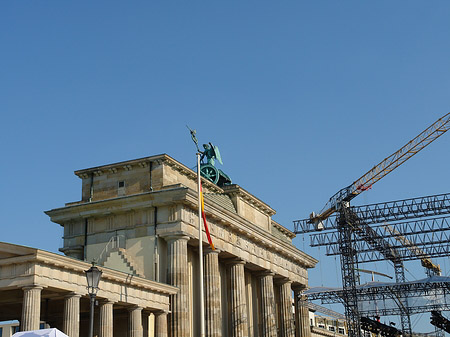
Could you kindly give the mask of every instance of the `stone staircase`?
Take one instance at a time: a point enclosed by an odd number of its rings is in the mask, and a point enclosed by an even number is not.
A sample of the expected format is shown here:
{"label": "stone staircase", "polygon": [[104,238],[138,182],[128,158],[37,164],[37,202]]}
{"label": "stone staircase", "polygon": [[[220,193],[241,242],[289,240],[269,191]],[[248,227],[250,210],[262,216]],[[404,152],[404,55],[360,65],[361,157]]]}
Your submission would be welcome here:
{"label": "stone staircase", "polygon": [[[129,273],[129,274],[140,277],[145,277],[143,271],[134,260],[127,252],[125,245],[125,238],[122,236],[116,236],[111,238],[100,255],[96,263],[99,265]],[[113,262],[114,260],[118,260],[113,258],[116,254],[123,265],[117,265],[117,262]]]}
{"label": "stone staircase", "polygon": [[118,248],[117,251],[119,255],[125,264],[132,270],[133,274],[134,275],[140,277],[145,277],[143,272],[138,266],[138,265],[131,256],[127,253],[126,249],[122,248]]}

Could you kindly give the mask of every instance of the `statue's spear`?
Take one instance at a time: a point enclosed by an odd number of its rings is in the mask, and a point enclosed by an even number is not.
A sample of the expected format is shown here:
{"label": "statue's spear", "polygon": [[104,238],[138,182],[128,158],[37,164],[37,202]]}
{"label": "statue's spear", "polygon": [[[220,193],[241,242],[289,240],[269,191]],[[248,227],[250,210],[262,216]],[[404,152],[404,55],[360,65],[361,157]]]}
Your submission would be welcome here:
{"label": "statue's spear", "polygon": [[199,153],[202,153],[202,150],[201,152],[198,145],[198,141],[196,137],[196,132],[195,128],[193,131],[188,125],[185,126],[189,129],[191,136],[191,137],[196,146]]}

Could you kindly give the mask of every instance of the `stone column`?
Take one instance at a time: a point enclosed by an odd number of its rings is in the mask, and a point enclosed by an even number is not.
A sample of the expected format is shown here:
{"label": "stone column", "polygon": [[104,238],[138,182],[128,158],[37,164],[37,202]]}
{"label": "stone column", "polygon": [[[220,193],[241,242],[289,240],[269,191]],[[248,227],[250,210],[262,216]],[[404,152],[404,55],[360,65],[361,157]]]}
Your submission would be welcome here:
{"label": "stone column", "polygon": [[220,251],[216,249],[216,250],[207,249],[205,253],[204,260],[205,269],[204,272],[205,298],[205,327],[206,337],[222,337],[222,330],[221,297],[221,289],[219,269],[219,263],[218,256]]}
{"label": "stone column", "polygon": [[262,331],[263,331],[262,336],[265,337],[277,337],[277,329],[275,317],[275,302],[273,280],[273,276],[274,274],[270,272],[265,273],[261,274],[260,285],[261,283],[261,293]]}
{"label": "stone column", "polygon": [[67,335],[71,337],[79,337],[80,321],[80,300],[81,294],[71,293],[65,297],[64,302],[63,327],[63,332]]}
{"label": "stone column", "polygon": [[129,337],[143,337],[142,313],[143,308],[136,306],[129,309]]}
{"label": "stone column", "polygon": [[309,310],[304,301],[300,297],[302,292],[305,288],[303,285],[294,287],[295,315],[296,331],[295,337],[311,337],[311,331],[309,319]]}
{"label": "stone column", "polygon": [[173,296],[171,303],[170,328],[172,337],[190,337],[189,298],[190,300],[189,289],[187,244],[189,237],[187,236],[179,235],[177,236],[170,236],[164,237],[168,244],[168,283],[171,285],[179,288],[179,292]]}
{"label": "stone column", "polygon": [[245,279],[244,266],[245,262],[241,260],[236,260],[231,262],[231,268],[230,272],[231,276],[231,313],[232,337],[248,337],[248,326],[247,307],[246,298]]}
{"label": "stone column", "polygon": [[99,337],[113,337],[113,306],[114,302],[107,300],[100,303],[99,314]]}
{"label": "stone column", "polygon": [[157,312],[159,313],[155,313],[155,337],[168,337],[167,320],[167,312]]}
{"label": "stone column", "polygon": [[40,320],[41,298],[41,292],[43,288],[38,286],[31,286],[22,288],[24,292],[23,301],[21,321],[21,325],[20,330],[22,331],[39,330]]}
{"label": "stone column", "polygon": [[294,317],[292,309],[293,308],[292,303],[292,298],[291,281],[285,281],[280,285],[281,319],[280,325],[281,331],[281,337],[295,337],[294,321]]}
{"label": "stone column", "polygon": [[311,337],[311,331],[309,319],[309,309],[307,305],[306,304],[306,298],[304,298],[299,301],[299,313],[300,323],[299,321],[300,327],[300,331],[301,337]]}

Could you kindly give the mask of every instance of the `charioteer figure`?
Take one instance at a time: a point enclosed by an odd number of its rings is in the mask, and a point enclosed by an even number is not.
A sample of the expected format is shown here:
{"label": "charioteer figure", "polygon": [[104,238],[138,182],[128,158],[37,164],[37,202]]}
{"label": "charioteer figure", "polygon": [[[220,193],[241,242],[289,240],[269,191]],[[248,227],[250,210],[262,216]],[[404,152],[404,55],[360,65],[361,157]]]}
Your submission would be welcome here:
{"label": "charioteer figure", "polygon": [[[196,130],[193,130],[188,127],[190,131],[191,137],[196,146],[198,152],[201,153],[201,158],[200,171],[202,176],[221,187],[225,185],[231,184],[231,180],[228,175],[221,170],[215,167],[215,160],[216,160],[223,165],[222,159],[220,154],[219,147],[215,146],[210,142],[207,144],[203,144],[204,151],[201,151],[198,145],[198,141],[196,135]],[[204,160],[206,156],[206,164]]]}

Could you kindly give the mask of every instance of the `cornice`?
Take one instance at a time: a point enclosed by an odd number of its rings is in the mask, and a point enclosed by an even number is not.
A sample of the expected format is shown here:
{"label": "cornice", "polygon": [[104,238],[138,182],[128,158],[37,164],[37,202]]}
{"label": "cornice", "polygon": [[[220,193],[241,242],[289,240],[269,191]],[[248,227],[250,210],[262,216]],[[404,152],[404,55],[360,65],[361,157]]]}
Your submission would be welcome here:
{"label": "cornice", "polygon": [[[176,202],[185,203],[192,209],[196,209],[197,205],[197,192],[189,188],[182,185],[176,185],[176,187],[168,189],[162,190],[98,201],[84,203],[46,211],[45,213],[50,216],[53,222],[60,223],[75,217],[87,218],[104,214],[110,214],[116,212],[124,212],[148,206],[150,201],[152,206],[160,206]],[[229,211],[217,204],[205,198],[205,204],[208,206],[205,211],[216,220],[226,221],[223,219],[232,220],[234,230],[241,235],[245,235],[254,241],[256,239],[269,249],[277,251],[302,264],[307,268],[313,268],[318,261],[295,247],[275,237],[269,232],[255,225],[236,214]],[[161,200],[163,198],[155,198],[154,195],[164,193],[168,195],[174,194],[182,192],[177,198],[170,198],[165,202]],[[290,233],[289,231],[280,225],[276,227]]]}
{"label": "cornice", "polygon": [[167,154],[162,154],[158,155],[152,156],[125,161],[104,165],[94,167],[90,168],[82,169],[76,171],[73,173],[82,179],[89,178],[93,174],[94,176],[98,176],[109,173],[115,173],[120,170],[124,170],[128,171],[135,167],[146,167],[151,162],[157,162],[163,160],[167,157],[170,158]]}
{"label": "cornice", "polygon": [[[130,171],[135,167],[142,168],[148,167],[151,162],[154,162],[158,164],[165,164],[192,180],[197,181],[197,173],[191,169],[166,154],[161,154],[159,155],[152,156],[115,163],[74,171],[75,175],[83,179],[89,178],[92,174],[95,176],[99,176],[110,173],[115,173],[121,170],[126,171]],[[208,180],[202,177],[202,184],[211,191],[217,193],[223,193],[222,189]]]}
{"label": "cornice", "polygon": [[149,206],[150,201],[152,206],[161,206],[174,203],[174,200],[170,200],[164,201],[163,198],[157,198],[156,195],[161,194],[165,194],[169,195],[186,191],[188,188],[178,183],[175,187],[159,190],[114,198],[89,202],[85,202],[74,204],[70,204],[63,207],[43,212],[51,217],[52,221],[57,223],[77,217],[87,218],[101,215],[110,214],[116,211],[119,212],[125,212],[142,207]]}
{"label": "cornice", "polygon": [[[83,261],[67,257],[57,254],[37,249],[35,249],[35,254],[24,256],[20,258],[11,258],[2,260],[2,265],[34,262],[56,267],[80,274],[84,274],[84,272],[90,268],[91,264]],[[102,273],[102,279],[129,285],[132,286],[171,295],[175,294],[179,291],[177,288],[166,284],[160,283],[135,276],[132,277],[128,274],[103,267],[101,267]]]}
{"label": "cornice", "polygon": [[[157,155],[131,160],[84,169],[78,170],[73,173],[83,179],[89,178],[91,175],[98,176],[110,173],[115,173],[121,170],[131,170],[135,167],[147,167],[151,162],[155,162],[159,164],[164,164],[190,179],[196,182],[198,174],[191,169],[166,154]],[[225,186],[222,188],[202,177],[202,183],[205,189],[214,193],[225,193],[231,195],[237,195],[244,200],[264,213],[270,216],[274,215],[277,212],[268,205],[238,185],[236,184]]]}
{"label": "cornice", "polygon": [[[318,260],[299,250],[291,244],[289,244],[274,236],[269,232],[251,223],[237,214],[231,212],[209,200],[205,199],[205,213],[209,215],[212,219],[227,223],[236,232],[247,237],[251,240],[271,250],[276,251],[307,268],[312,268],[317,264]],[[195,191],[188,189],[186,197],[186,202],[189,207],[196,210],[197,204],[197,196]]]}
{"label": "cornice", "polygon": [[228,185],[223,187],[224,193],[232,196],[236,195],[255,207],[264,213],[270,216],[273,216],[277,212],[268,205],[259,199],[248,192],[237,184],[232,184],[234,185]]}
{"label": "cornice", "polygon": [[277,221],[272,220],[272,225],[277,228],[281,232],[286,235],[291,239],[295,238],[296,236],[296,234],[295,234],[283,226],[276,222]]}

